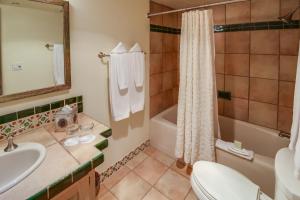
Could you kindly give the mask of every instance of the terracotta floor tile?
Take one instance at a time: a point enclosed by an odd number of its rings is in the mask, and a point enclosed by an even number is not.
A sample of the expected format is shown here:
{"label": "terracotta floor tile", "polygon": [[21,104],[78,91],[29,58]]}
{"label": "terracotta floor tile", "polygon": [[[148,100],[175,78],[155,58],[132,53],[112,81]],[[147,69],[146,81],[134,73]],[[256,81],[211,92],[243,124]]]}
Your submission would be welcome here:
{"label": "terracotta floor tile", "polygon": [[127,163],[126,166],[131,169],[133,169],[148,157],[148,155],[142,152],[140,152],[140,153]]}
{"label": "terracotta floor tile", "polygon": [[118,199],[123,200],[139,200],[143,198],[150,189],[151,187],[151,185],[145,181],[133,172],[131,172],[125,177],[117,184],[111,189],[111,191]]}
{"label": "terracotta floor tile", "polygon": [[109,192],[108,191],[105,195],[99,198],[99,196],[97,200],[119,200],[114,196],[113,195],[113,194]]}
{"label": "terracotta floor tile", "polygon": [[184,199],[187,200],[198,200],[198,199],[192,189],[191,189],[186,198]]}
{"label": "terracotta floor tile", "polygon": [[148,194],[142,199],[145,200],[168,200],[166,197],[156,190],[157,189],[152,188]]}
{"label": "terracotta floor tile", "polygon": [[174,200],[183,200],[188,193],[191,187],[190,184],[189,180],[180,175],[174,171],[169,169],[159,180],[155,185],[155,188],[163,194],[168,197]]}
{"label": "terracotta floor tile", "polygon": [[144,151],[147,155],[152,156],[153,156],[154,152],[155,154],[156,149],[154,147],[150,146],[148,146]]}
{"label": "terracotta floor tile", "polygon": [[134,171],[145,180],[153,186],[164,173],[167,169],[168,167],[162,163],[150,157],[149,157],[136,167]]}
{"label": "terracotta floor tile", "polygon": [[153,154],[152,152],[152,157],[157,160],[170,167],[175,161],[175,159],[174,159],[162,152],[156,149],[155,148]]}
{"label": "terracotta floor tile", "polygon": [[97,196],[98,199],[104,196],[108,191],[108,189],[103,185],[105,184],[101,184],[99,192]]}
{"label": "terracotta floor tile", "polygon": [[111,188],[116,184],[130,172],[130,169],[128,167],[124,166],[122,167],[118,170],[119,171],[114,172],[114,174],[107,179],[105,180],[103,184],[104,184],[106,188],[110,189]]}
{"label": "terracotta floor tile", "polygon": [[180,163],[174,162],[171,167],[171,169],[172,169],[178,173],[186,177],[186,178],[190,178],[190,175],[192,171],[190,167],[187,166],[189,165],[183,165]]}

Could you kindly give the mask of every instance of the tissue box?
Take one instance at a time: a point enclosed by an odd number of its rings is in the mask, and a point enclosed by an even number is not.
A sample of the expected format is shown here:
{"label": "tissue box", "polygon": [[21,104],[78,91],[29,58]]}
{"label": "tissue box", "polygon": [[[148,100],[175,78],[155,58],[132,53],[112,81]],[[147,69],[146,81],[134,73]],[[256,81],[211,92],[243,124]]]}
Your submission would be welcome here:
{"label": "tissue box", "polygon": [[55,113],[54,117],[55,125],[55,131],[58,132],[65,132],[67,127],[73,124],[78,124],[78,114],[77,108],[75,108],[65,107]]}

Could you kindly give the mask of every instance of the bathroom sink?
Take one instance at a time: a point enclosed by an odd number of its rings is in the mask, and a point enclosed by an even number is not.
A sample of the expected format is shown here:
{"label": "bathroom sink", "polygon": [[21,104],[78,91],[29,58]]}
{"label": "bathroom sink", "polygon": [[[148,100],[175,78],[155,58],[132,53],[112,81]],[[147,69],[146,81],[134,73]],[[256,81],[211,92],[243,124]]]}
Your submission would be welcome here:
{"label": "bathroom sink", "polygon": [[11,152],[0,151],[0,194],[6,191],[17,184],[30,174],[41,164],[44,159],[46,155],[46,150],[44,146],[36,143],[21,143],[23,144],[18,144],[18,148]]}

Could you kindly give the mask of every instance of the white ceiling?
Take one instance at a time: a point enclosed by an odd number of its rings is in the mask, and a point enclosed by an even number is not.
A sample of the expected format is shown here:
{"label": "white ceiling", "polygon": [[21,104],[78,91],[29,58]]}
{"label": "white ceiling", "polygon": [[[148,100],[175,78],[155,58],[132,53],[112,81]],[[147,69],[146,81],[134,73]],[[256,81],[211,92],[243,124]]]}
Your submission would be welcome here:
{"label": "white ceiling", "polygon": [[224,2],[229,0],[152,0],[157,3],[162,4],[175,9],[184,8],[195,6],[201,5],[203,4],[207,4],[219,2]]}

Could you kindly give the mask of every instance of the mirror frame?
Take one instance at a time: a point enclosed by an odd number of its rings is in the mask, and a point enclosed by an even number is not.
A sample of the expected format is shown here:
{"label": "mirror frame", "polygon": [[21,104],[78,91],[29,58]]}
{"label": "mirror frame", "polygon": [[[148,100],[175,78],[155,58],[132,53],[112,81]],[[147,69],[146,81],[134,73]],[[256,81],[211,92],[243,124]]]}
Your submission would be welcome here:
{"label": "mirror frame", "polygon": [[[60,0],[28,0],[31,1],[41,3],[51,4],[55,5],[62,6],[64,11],[63,28],[64,36],[63,34],[64,55],[65,81],[65,85],[53,86],[24,92],[6,95],[0,96],[0,103],[2,103],[20,99],[36,96],[49,93],[61,91],[68,90],[71,88],[71,72],[70,51],[70,40],[69,19],[69,3],[68,1]],[[2,80],[3,82],[1,70],[2,69],[0,66],[0,95],[2,95],[2,84],[3,86]]]}

